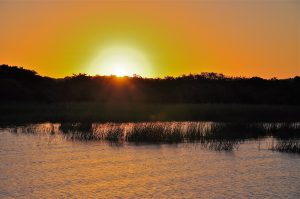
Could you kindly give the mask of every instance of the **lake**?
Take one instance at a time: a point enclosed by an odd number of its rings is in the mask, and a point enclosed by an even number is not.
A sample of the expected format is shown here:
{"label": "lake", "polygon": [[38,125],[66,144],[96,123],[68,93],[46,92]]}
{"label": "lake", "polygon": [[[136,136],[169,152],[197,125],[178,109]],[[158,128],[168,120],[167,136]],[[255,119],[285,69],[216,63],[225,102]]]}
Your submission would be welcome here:
{"label": "lake", "polygon": [[[300,198],[300,155],[296,153],[289,153],[272,150],[278,141],[268,134],[262,137],[258,136],[254,139],[247,137],[236,139],[226,136],[235,146],[227,148],[213,147],[221,140],[197,141],[192,142],[184,140],[169,142],[131,142],[120,139],[110,141],[103,139],[103,134],[107,135],[107,131],[121,127],[127,134],[136,124],[113,124],[67,125],[47,123],[5,127],[0,130],[0,198],[67,198],[71,197],[92,198]],[[187,129],[191,123],[166,123],[167,129],[180,127]],[[212,123],[203,122],[196,124],[205,130],[211,129]],[[85,131],[94,133],[87,137]]]}

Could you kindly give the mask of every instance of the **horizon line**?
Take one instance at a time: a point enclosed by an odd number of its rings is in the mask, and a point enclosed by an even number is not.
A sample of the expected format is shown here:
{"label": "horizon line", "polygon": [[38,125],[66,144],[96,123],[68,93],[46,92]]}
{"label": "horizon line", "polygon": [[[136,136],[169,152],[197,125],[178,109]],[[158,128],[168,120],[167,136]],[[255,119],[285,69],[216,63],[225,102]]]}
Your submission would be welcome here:
{"label": "horizon line", "polygon": [[5,64],[0,64],[0,67],[6,66],[9,67],[15,67],[19,69],[27,70],[35,72],[38,76],[50,78],[55,79],[62,79],[70,77],[78,76],[83,75],[89,77],[105,77],[126,78],[134,78],[153,79],[157,79],[178,78],[188,76],[194,76],[208,74],[213,74],[217,75],[222,76],[225,78],[233,78],[231,79],[239,78],[244,79],[259,78],[265,80],[270,80],[274,79],[279,80],[293,79],[299,77],[300,77],[300,74],[289,77],[283,78],[279,78],[275,76],[274,77],[266,78],[259,76],[245,76],[239,75],[241,76],[235,75],[227,75],[221,72],[217,72],[209,71],[211,72],[205,71],[204,71],[197,73],[192,73],[192,72],[179,75],[171,76],[173,75],[158,76],[148,77],[137,74],[119,76],[115,74],[106,75],[104,74],[93,74],[95,75],[89,74],[84,72],[74,73],[60,77],[56,77],[45,75],[40,74],[38,71],[22,66],[13,65]]}

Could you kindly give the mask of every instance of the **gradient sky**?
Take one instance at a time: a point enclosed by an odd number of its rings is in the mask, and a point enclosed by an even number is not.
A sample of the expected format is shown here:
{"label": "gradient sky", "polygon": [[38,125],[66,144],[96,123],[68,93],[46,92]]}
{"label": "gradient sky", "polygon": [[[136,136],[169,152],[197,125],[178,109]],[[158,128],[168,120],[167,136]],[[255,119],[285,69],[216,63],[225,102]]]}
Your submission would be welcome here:
{"label": "gradient sky", "polygon": [[128,63],[134,72],[143,76],[153,77],[174,76],[191,73],[210,72],[218,72],[233,76],[259,76],[267,78],[273,77],[284,78],[300,75],[300,1],[280,0],[233,0],[189,1],[185,0],[145,1],[73,1],[69,0],[61,1],[52,1],[0,0],[0,63],[12,65],[16,65],[35,70],[40,74],[55,77],[61,77],[75,73],[102,74],[111,73],[115,56],[114,53],[121,53],[123,57]]}

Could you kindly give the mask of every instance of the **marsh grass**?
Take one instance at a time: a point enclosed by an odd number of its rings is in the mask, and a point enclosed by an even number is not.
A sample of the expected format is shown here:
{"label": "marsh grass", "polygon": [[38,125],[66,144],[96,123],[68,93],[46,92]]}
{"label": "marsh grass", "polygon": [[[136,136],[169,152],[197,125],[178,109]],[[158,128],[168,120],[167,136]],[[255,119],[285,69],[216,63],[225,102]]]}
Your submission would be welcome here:
{"label": "marsh grass", "polygon": [[277,140],[277,143],[274,145],[272,145],[271,150],[283,152],[292,153],[300,153],[300,140],[298,139],[284,139],[282,140]]}
{"label": "marsh grass", "polygon": [[220,151],[230,151],[238,149],[239,145],[245,141],[251,139],[259,139],[267,137],[271,137],[277,140],[277,145],[272,145],[271,150],[282,151],[299,153],[299,148],[300,126],[298,123],[233,123],[195,122],[143,122],[141,123],[62,123],[53,124],[51,123],[32,125],[15,128],[13,128],[15,133],[48,134],[59,134],[69,140],[87,141],[94,140],[101,140],[116,143],[132,142],[135,143],[177,143],[192,142],[201,144],[204,148]]}
{"label": "marsh grass", "polygon": [[300,139],[300,127],[299,123],[280,123],[278,124],[274,123],[276,124],[270,124],[268,129],[267,127],[268,134],[269,134],[278,139],[283,139],[281,140],[290,139]]}
{"label": "marsh grass", "polygon": [[219,140],[204,140],[204,139],[200,142],[202,147],[205,148],[212,150],[219,151],[231,151],[236,150],[240,147],[238,146],[244,141],[236,141],[223,139]]}
{"label": "marsh grass", "polygon": [[159,142],[176,143],[183,142],[184,140],[184,135],[179,125],[173,124],[173,125],[169,123],[166,125],[162,123],[145,123],[138,125],[134,125],[131,131],[127,134],[126,139],[126,141],[133,142]]}
{"label": "marsh grass", "polygon": [[65,138],[73,140],[82,140],[86,141],[90,140],[94,140],[96,139],[96,135],[93,132],[91,128],[90,124],[86,123],[73,123],[75,124],[69,123],[62,123],[59,128],[61,132],[64,136]]}

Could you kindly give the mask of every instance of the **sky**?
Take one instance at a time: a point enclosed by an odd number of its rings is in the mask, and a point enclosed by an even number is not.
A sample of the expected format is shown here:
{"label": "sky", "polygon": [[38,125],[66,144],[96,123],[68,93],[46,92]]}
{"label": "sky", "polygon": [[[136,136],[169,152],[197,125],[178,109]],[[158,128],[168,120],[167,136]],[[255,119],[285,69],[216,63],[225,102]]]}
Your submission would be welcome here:
{"label": "sky", "polygon": [[106,75],[114,74],[119,76],[136,74],[145,77],[179,76],[183,74],[207,72],[213,72],[222,73],[229,76],[258,76],[266,78],[276,77],[281,78],[300,76],[300,1],[296,0],[163,0],[110,1],[92,0],[82,1],[62,0],[0,0],[0,64],[15,65],[34,70],[43,76],[62,77],[79,73]]}

